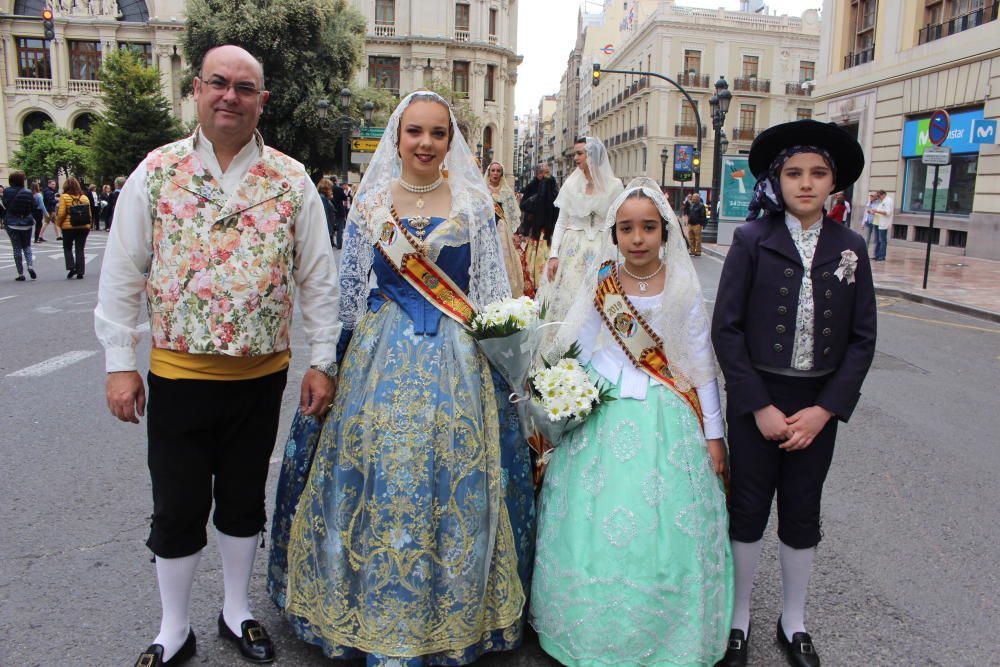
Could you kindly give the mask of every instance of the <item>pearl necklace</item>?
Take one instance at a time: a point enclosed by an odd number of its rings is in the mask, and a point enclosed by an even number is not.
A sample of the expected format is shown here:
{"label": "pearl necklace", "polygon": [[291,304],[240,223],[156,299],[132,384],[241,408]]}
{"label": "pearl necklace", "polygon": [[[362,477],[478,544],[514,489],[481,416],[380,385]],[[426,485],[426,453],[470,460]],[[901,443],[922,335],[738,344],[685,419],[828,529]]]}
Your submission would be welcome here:
{"label": "pearl necklace", "polygon": [[438,178],[430,184],[422,186],[410,184],[401,177],[398,178],[399,185],[405,190],[412,193],[419,194],[415,205],[419,209],[423,209],[425,203],[421,195],[432,191],[439,187],[444,181],[443,175],[439,174]]}
{"label": "pearl necklace", "polygon": [[649,288],[648,282],[647,281],[659,274],[665,265],[662,261],[661,261],[657,269],[647,276],[638,276],[629,271],[626,265],[622,263],[621,268],[624,272],[626,274],[634,279],[638,282],[638,287],[641,294],[643,294],[647,292]]}

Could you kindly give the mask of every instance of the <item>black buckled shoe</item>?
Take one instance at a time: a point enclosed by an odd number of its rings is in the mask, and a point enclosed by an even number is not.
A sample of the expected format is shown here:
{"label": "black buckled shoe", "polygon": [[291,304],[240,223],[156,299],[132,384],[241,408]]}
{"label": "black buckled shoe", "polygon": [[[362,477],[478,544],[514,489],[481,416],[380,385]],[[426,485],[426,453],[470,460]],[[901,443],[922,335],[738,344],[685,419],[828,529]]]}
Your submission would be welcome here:
{"label": "black buckled shoe", "polygon": [[275,652],[273,643],[263,626],[257,621],[252,619],[243,621],[241,625],[241,636],[236,636],[227,624],[221,611],[218,620],[219,636],[236,643],[241,654],[247,661],[259,664],[274,662],[275,658]]}
{"label": "black buckled shoe", "polygon": [[790,642],[784,633],[780,616],[777,625],[777,641],[784,649],[788,663],[793,667],[820,667],[820,660],[809,634],[805,632],[795,632]]}
{"label": "black buckled shoe", "polygon": [[192,658],[196,653],[196,639],[193,630],[189,629],[189,633],[187,638],[179,650],[168,660],[163,660],[163,646],[159,644],[152,644],[141,654],[136,662],[134,667],[174,667],[182,664]]}
{"label": "black buckled shoe", "polygon": [[730,635],[726,651],[722,659],[715,664],[715,667],[746,667],[748,660],[748,646],[749,626],[746,636],[741,629],[731,629]]}

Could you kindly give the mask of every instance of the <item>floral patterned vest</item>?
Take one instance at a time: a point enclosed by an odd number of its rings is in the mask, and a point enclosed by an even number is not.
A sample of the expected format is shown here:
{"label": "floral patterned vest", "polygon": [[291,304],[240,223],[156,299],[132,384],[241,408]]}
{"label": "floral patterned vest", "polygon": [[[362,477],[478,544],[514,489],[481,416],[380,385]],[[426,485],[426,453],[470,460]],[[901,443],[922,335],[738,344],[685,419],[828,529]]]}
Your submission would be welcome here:
{"label": "floral patterned vest", "polygon": [[194,151],[194,136],[157,149],[146,158],[150,209],[153,220],[153,255],[146,290],[153,347],[189,353],[237,356],[258,356],[288,350],[295,286],[291,279],[294,257],[294,221],[302,206],[306,173],[302,164],[264,145],[258,134],[256,138],[262,153],[232,197],[227,196]]}

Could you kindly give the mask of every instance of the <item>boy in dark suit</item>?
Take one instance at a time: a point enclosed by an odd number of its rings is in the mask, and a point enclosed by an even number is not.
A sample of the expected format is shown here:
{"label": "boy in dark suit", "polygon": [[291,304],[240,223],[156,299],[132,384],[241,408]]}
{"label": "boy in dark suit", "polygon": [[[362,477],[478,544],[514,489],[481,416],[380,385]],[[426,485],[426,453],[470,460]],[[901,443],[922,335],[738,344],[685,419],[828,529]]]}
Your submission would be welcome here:
{"label": "boy in dark suit", "polygon": [[832,192],[844,190],[856,180],[864,167],[864,155],[856,140],[836,126],[805,119],[772,127],[757,137],[752,146],[748,165],[758,179],[746,224],[737,229],[723,269],[713,317],[712,339],[726,382],[731,474],[730,529],[735,568],[735,600],[729,648],[719,666],[746,666],[750,600],[753,580],[773,496],[778,493],[778,529],[784,599],[776,633],[790,664],[803,667],[819,667],[819,656],[805,627],[804,608],[813,557],[820,538],[820,504],[822,488],[832,458],[838,420],[846,422],[853,411],[875,352],[876,304],[869,261],[863,237],[825,216],[822,204]]}

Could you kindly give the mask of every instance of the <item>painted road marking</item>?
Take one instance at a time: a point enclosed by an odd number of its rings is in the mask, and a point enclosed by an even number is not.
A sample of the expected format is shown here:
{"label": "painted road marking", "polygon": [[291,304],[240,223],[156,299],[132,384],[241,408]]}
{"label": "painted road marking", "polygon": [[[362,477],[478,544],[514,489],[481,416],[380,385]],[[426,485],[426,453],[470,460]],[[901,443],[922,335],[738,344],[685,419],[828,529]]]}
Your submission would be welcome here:
{"label": "painted road marking", "polygon": [[11,296],[0,297],[0,302],[11,299],[18,298],[16,297],[20,295],[9,295]]}
{"label": "painted road marking", "polygon": [[881,315],[891,316],[918,321],[931,324],[935,324],[991,333],[1000,333],[1000,329],[994,328],[989,328],[970,325],[920,317],[885,311],[880,311]]}
{"label": "painted road marking", "polygon": [[33,365],[14,372],[7,375],[7,377],[38,377],[46,375],[93,356],[98,352],[91,350],[79,350],[65,353]]}

